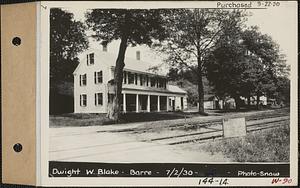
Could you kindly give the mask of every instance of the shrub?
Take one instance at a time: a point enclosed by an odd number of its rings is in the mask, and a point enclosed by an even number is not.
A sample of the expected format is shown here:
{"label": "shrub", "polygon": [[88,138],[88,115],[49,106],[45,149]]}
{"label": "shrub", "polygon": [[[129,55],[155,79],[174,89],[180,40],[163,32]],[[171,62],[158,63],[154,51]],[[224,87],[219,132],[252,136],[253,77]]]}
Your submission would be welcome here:
{"label": "shrub", "polygon": [[242,138],[231,138],[222,140],[212,143],[208,144],[204,149],[212,153],[217,152],[221,152],[227,157],[237,162],[285,162],[289,161],[289,144],[290,140],[289,136],[290,132],[289,125],[284,125],[277,128],[255,132],[250,133],[246,136]]}

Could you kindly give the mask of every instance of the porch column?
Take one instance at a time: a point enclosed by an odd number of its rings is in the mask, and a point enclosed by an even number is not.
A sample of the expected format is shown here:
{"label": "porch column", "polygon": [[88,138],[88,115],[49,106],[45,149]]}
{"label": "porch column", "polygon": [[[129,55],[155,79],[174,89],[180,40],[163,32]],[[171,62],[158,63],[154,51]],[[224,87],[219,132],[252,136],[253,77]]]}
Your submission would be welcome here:
{"label": "porch column", "polygon": [[169,99],[167,95],[166,98],[166,110],[169,111]]}
{"label": "porch column", "polygon": [[123,111],[125,114],[126,110],[126,93],[123,93]]}
{"label": "porch column", "polygon": [[139,112],[139,96],[140,95],[136,94],[136,112]]}
{"label": "porch column", "polygon": [[157,104],[157,111],[160,112],[160,96],[156,96],[158,97]]}
{"label": "porch column", "polygon": [[148,95],[147,102],[147,112],[150,112],[150,95]]}

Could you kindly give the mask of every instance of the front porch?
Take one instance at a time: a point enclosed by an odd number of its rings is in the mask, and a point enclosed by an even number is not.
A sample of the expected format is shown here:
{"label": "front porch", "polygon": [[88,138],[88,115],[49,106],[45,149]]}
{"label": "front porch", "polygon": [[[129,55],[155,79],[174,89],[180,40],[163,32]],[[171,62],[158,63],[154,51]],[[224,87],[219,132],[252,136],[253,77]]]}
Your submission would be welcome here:
{"label": "front porch", "polygon": [[135,113],[144,112],[154,112],[169,111],[168,96],[154,95],[137,94],[127,93],[123,93],[122,96],[122,103],[121,108],[123,112],[137,112]]}

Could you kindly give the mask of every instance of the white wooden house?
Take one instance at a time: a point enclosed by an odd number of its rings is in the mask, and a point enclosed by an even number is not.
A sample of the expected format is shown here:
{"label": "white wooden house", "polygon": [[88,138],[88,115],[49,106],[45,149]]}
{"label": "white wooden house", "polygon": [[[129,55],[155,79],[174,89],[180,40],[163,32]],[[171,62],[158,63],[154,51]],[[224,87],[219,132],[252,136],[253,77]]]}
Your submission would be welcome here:
{"label": "white wooden house", "polygon": [[[165,75],[151,73],[149,70],[150,64],[141,60],[139,50],[136,54],[136,59],[125,57],[125,66],[123,74],[122,101],[122,108],[123,112],[138,112],[167,111],[184,110],[187,106],[187,97],[186,92],[177,86],[169,85]],[[103,51],[92,49],[87,51],[81,60],[74,72],[74,113],[107,113],[108,107],[111,104],[114,92],[110,82],[114,77],[114,69],[117,56],[118,55],[107,52],[105,47]]]}

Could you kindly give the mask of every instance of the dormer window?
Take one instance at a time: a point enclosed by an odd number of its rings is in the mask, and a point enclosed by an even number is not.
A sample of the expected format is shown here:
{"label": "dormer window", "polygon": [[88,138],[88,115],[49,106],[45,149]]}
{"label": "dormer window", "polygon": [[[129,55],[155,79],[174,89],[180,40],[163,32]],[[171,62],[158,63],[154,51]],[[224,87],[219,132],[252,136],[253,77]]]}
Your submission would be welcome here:
{"label": "dormer window", "polygon": [[81,75],[80,76],[80,80],[79,78],[80,82],[80,86],[85,86],[87,83],[87,75],[85,74]]}
{"label": "dormer window", "polygon": [[94,63],[94,53],[89,53],[91,54],[87,54],[87,65],[93,65]]}
{"label": "dormer window", "polygon": [[103,83],[103,72],[101,71],[97,72],[94,72],[94,80],[95,84],[102,83]]}

